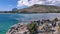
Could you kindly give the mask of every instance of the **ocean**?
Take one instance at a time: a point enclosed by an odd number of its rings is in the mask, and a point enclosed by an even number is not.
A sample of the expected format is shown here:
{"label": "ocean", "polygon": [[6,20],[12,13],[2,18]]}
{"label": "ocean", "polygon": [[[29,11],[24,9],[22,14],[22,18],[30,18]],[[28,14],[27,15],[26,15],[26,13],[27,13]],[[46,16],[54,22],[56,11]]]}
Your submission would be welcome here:
{"label": "ocean", "polygon": [[27,22],[36,20],[45,19],[49,19],[60,18],[60,14],[58,13],[47,13],[35,14],[11,14],[13,13],[9,14],[2,14],[1,12],[0,17],[0,34],[6,34],[6,33],[12,25],[23,22]]}

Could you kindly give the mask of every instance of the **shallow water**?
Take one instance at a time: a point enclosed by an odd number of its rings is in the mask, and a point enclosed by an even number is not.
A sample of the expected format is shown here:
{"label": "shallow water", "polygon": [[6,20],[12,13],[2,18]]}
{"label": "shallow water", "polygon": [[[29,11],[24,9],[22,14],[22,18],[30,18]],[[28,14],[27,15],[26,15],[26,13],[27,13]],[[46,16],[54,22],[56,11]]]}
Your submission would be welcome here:
{"label": "shallow water", "polygon": [[60,19],[60,14],[58,13],[42,13],[44,14],[40,13],[42,14],[0,14],[0,34],[6,34],[6,33],[11,26],[19,22],[26,22],[35,20],[46,19],[52,19],[56,18],[56,17]]}

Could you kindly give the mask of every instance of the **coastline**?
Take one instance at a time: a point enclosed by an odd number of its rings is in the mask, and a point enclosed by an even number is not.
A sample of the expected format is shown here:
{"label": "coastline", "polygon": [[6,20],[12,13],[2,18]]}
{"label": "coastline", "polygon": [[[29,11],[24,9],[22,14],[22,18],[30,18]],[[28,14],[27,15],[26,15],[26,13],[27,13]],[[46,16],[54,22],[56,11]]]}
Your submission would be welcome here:
{"label": "coastline", "polygon": [[[48,19],[47,20],[42,20],[42,22],[40,22],[40,20],[37,20],[37,21],[31,21],[31,23],[28,23],[32,25],[32,24],[38,24],[37,31],[39,32],[37,34],[40,34],[45,32],[45,34],[47,34],[46,32],[49,31],[50,34],[52,34],[52,32],[51,31],[53,31],[54,34],[58,34],[59,31],[58,31],[59,25],[58,24],[60,24],[60,20],[58,20],[56,23],[54,20],[53,21],[52,20],[48,20]],[[29,34],[30,32],[27,26],[28,24],[24,24],[24,23],[18,23],[18,24],[16,24],[11,27],[11,29],[8,30],[8,32],[6,34],[14,34],[15,33],[15,34],[24,34],[25,32],[28,32],[26,34]],[[43,26],[44,28],[47,26],[47,28],[46,29],[48,28],[48,30],[46,31],[43,29]],[[51,31],[49,29],[52,29]],[[54,22],[52,23],[52,22]],[[43,23],[42,23],[43,22]],[[53,25],[52,25],[53,24]],[[48,25],[48,26],[47,25]],[[31,26],[32,27],[32,26]],[[42,30],[41,29],[42,29]]]}

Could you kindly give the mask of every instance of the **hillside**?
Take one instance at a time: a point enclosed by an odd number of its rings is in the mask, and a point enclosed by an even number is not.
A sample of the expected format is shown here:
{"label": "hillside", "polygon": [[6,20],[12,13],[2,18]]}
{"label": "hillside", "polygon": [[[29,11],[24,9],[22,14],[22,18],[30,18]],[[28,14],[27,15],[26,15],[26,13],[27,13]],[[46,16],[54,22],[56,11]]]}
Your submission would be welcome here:
{"label": "hillside", "polygon": [[60,7],[56,6],[48,5],[38,5],[36,4],[30,7],[18,10],[18,12],[23,13],[25,12],[30,13],[59,13],[60,11]]}
{"label": "hillside", "polygon": [[0,11],[0,13],[60,13],[60,7],[59,6],[47,5],[41,5],[35,4],[35,5],[22,9],[13,8],[12,11],[2,11],[4,12]]}

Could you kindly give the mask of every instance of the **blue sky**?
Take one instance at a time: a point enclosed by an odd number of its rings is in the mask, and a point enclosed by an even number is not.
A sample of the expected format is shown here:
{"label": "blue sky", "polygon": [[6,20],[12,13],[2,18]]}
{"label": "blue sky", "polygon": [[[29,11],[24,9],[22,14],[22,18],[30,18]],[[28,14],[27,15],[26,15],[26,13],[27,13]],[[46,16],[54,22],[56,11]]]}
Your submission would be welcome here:
{"label": "blue sky", "polygon": [[12,10],[10,9],[17,7],[17,0],[0,0],[0,11]]}

